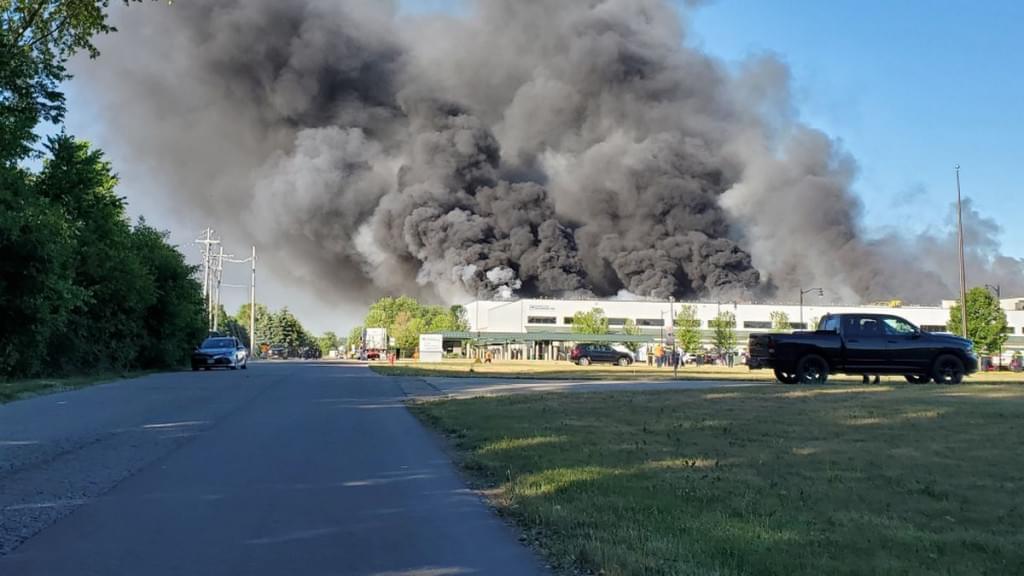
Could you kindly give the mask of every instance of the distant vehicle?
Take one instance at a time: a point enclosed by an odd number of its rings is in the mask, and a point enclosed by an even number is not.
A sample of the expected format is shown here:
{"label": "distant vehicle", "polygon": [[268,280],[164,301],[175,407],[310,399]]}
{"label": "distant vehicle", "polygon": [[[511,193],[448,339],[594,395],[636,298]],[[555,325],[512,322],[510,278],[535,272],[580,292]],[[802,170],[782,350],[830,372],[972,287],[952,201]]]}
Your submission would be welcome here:
{"label": "distant vehicle", "polygon": [[206,370],[217,367],[235,369],[247,369],[248,352],[244,345],[235,337],[214,337],[206,339],[191,355],[191,367],[193,371]]}
{"label": "distant vehicle", "polygon": [[364,351],[363,355],[368,360],[379,360],[388,348],[388,337],[386,328],[365,328],[363,335]]}
{"label": "distant vehicle", "polygon": [[269,348],[268,355],[269,359],[288,359],[288,352],[287,348],[283,345],[273,345]]}
{"label": "distant vehicle", "polygon": [[926,333],[901,317],[879,314],[839,314],[823,316],[816,331],[803,331],[790,334],[750,334],[748,364],[751,369],[772,368],[778,380],[784,383],[825,383],[831,373],[871,375],[880,374],[901,374],[911,383],[926,383],[932,380],[938,383],[956,384],[978,369],[978,360],[970,340],[948,334]]}
{"label": "distant vehicle", "polygon": [[585,366],[595,363],[610,363],[625,367],[631,365],[634,359],[631,353],[617,350],[606,344],[578,344],[572,348],[569,357],[572,362],[578,365]]}

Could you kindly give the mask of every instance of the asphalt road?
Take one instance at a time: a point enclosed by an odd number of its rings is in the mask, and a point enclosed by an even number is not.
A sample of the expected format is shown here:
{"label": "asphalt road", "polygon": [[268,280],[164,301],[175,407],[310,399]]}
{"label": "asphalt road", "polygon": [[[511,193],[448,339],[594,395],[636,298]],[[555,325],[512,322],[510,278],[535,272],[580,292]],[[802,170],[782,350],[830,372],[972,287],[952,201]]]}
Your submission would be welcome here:
{"label": "asphalt road", "polygon": [[164,374],[0,405],[0,574],[5,575],[309,575],[528,575],[546,573],[536,556],[518,542],[516,534],[464,485],[435,437],[405,410],[401,382],[375,375],[363,367],[334,364],[273,363],[252,365],[248,371]]}

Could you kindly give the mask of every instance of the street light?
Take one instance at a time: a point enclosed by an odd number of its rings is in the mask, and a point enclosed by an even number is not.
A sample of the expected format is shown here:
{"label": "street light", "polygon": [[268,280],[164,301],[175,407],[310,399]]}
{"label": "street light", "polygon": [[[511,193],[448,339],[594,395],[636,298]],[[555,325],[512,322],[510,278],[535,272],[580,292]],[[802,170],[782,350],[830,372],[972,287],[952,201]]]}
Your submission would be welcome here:
{"label": "street light", "polygon": [[799,321],[801,326],[805,329],[807,328],[803,326],[803,303],[805,295],[814,292],[818,292],[819,297],[823,297],[823,289],[819,287],[819,288],[800,289],[800,319]]}
{"label": "street light", "polygon": [[957,199],[958,241],[961,314],[961,337],[968,338],[967,313],[967,305],[966,298],[967,294],[966,283],[965,258],[965,251],[964,246],[965,242],[962,213],[962,205],[960,181],[960,166],[958,163],[955,167],[956,179]]}

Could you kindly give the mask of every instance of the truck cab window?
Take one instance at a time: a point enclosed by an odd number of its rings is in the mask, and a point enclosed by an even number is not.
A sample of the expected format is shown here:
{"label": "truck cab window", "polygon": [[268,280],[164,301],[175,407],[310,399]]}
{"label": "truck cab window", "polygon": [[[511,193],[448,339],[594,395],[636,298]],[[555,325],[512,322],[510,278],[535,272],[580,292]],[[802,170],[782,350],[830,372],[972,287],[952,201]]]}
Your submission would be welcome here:
{"label": "truck cab window", "polygon": [[835,316],[827,316],[821,320],[818,330],[832,332],[838,332],[839,328],[839,318]]}
{"label": "truck cab window", "polygon": [[916,328],[908,322],[896,317],[892,317],[883,319],[883,324],[886,335],[895,336],[906,336],[911,335],[917,332]]}

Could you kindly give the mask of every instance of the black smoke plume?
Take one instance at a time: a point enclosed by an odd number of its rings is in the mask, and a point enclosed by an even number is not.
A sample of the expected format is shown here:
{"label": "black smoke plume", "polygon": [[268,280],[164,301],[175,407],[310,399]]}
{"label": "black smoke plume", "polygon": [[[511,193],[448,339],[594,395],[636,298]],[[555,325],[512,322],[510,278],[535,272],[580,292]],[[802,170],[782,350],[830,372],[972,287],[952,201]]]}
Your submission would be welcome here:
{"label": "black smoke plume", "polygon": [[[269,250],[273,266],[323,294],[406,293],[452,302],[476,295],[613,295],[624,290],[643,297],[752,299],[788,294],[798,286],[821,286],[844,302],[894,298],[929,302],[955,294],[956,278],[944,262],[949,236],[867,238],[860,225],[860,205],[850,190],[857,166],[829,137],[797,121],[788,94],[788,69],[773,58],[754,59],[732,74],[711,57],[689,47],[677,10],[664,0],[478,0],[464,16],[400,17],[393,3],[376,0],[191,0],[167,6],[134,6],[118,13],[120,32],[106,40],[101,62],[80,73],[101,103],[104,118],[162,188],[173,191],[185,214],[211,213]],[[977,245],[972,276],[978,281],[997,278],[1012,290],[1024,290],[1022,260],[1003,257],[990,237]]]}

